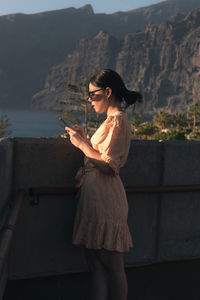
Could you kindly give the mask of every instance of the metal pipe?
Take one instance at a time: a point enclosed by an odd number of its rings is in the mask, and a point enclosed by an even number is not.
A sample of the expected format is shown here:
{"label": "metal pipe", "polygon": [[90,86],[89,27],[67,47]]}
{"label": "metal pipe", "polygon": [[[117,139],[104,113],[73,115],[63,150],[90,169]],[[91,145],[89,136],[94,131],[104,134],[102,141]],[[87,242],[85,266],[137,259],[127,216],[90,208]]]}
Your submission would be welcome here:
{"label": "metal pipe", "polygon": [[183,185],[179,186],[154,186],[150,187],[146,186],[142,187],[126,188],[126,192],[129,193],[168,193],[191,192],[200,191],[200,185]]}
{"label": "metal pipe", "polygon": [[29,188],[28,192],[30,196],[34,196],[51,195],[75,195],[78,190],[77,188],[73,187],[31,187],[33,188]]}
{"label": "metal pipe", "polygon": [[[151,186],[131,187],[125,187],[126,192],[127,194],[138,193],[167,193],[188,192],[193,192],[200,191],[200,185],[183,185],[179,186]],[[73,195],[77,193],[78,189],[74,187],[33,187],[29,189],[29,195],[32,196],[53,195]]]}
{"label": "metal pipe", "polygon": [[0,241],[0,281],[2,276],[4,268],[7,258],[10,248],[13,236],[16,226],[19,215],[22,205],[25,195],[25,191],[19,191],[15,198],[14,199],[13,207],[9,215],[6,223],[3,227],[2,229],[2,233]]}

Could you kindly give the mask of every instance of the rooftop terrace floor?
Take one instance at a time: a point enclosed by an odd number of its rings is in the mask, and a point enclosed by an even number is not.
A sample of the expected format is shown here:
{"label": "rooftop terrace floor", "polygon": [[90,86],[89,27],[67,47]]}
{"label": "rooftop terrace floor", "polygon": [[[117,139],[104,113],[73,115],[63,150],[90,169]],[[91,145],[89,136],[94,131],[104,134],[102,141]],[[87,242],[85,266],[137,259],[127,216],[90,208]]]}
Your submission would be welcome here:
{"label": "rooftop terrace floor", "polygon": [[[143,267],[126,268],[129,288],[129,293],[128,300],[200,300],[200,260],[189,260],[191,261],[186,261],[155,264]],[[19,300],[33,300],[37,299],[60,300],[89,300],[89,287],[90,289],[89,273],[79,273],[77,274],[63,275],[59,276],[22,280],[8,281],[3,300]]]}

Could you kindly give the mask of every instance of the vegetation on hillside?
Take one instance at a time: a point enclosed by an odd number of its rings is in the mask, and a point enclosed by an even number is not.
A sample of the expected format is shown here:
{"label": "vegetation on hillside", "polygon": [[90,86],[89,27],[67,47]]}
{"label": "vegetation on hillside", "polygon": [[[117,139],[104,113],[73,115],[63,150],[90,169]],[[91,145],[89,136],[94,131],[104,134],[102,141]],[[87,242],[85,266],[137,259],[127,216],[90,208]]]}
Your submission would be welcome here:
{"label": "vegetation on hillside", "polygon": [[11,132],[12,131],[8,130],[8,128],[11,124],[9,122],[8,118],[6,114],[2,114],[4,115],[1,115],[0,120],[0,138],[3,137],[8,136]]}
{"label": "vegetation on hillside", "polygon": [[[61,111],[62,117],[69,125],[73,126],[76,124],[82,124],[86,134],[89,137],[94,133],[101,123],[105,118],[105,115],[98,115],[92,110],[91,106],[88,101],[88,91],[87,84],[83,83],[76,84],[67,84],[66,82],[65,86],[68,96],[66,99],[58,103],[63,104],[63,108]],[[58,125],[63,128],[66,126],[59,122]],[[58,121],[60,116],[57,116]]]}
{"label": "vegetation on hillside", "polygon": [[[152,121],[144,122],[142,114],[135,114],[131,119],[131,128],[134,139],[163,140],[200,140],[200,103],[194,103],[193,105],[189,106],[186,114],[178,112],[171,114],[164,110],[160,110],[157,114],[154,115]],[[66,100],[61,102],[64,106],[62,113],[63,118],[68,123],[72,125],[81,123],[85,129],[85,133],[90,137],[105,118],[105,115],[99,115],[92,111],[87,99],[88,99],[88,91],[87,84],[83,83],[77,84],[67,84],[66,82],[65,86],[68,96]],[[58,124],[62,127],[65,125]]]}
{"label": "vegetation on hillside", "polygon": [[160,110],[160,112],[153,117],[152,121],[147,122],[143,122],[142,115],[138,114],[132,117],[131,121],[131,125],[133,136],[133,138],[137,139],[160,140],[200,140],[200,106],[199,102],[189,106],[186,114],[181,113],[177,112],[174,114],[170,114],[164,110]]}

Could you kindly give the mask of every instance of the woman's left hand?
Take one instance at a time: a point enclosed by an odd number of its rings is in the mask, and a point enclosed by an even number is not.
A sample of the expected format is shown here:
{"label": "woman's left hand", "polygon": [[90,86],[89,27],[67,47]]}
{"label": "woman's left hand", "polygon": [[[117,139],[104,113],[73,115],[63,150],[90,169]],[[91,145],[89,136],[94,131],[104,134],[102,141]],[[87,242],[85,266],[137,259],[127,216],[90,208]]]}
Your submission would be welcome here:
{"label": "woman's left hand", "polygon": [[65,129],[65,131],[69,134],[71,143],[75,146],[75,147],[80,148],[80,146],[83,142],[83,139],[79,133],[71,128],[66,126]]}

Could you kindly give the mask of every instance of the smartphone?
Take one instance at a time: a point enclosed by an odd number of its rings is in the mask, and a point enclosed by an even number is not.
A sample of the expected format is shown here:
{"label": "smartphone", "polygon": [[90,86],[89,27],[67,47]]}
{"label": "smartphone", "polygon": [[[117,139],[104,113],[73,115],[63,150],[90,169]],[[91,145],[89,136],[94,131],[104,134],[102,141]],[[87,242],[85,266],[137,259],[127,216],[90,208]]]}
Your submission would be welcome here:
{"label": "smartphone", "polygon": [[60,121],[66,126],[70,128],[71,128],[71,125],[70,125],[61,117],[58,118],[59,120]]}

